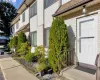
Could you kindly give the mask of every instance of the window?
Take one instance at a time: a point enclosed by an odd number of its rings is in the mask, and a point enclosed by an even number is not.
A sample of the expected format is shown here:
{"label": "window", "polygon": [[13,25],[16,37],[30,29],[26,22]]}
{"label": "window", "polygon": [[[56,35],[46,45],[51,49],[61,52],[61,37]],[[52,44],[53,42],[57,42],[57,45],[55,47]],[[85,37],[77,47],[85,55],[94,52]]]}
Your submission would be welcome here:
{"label": "window", "polygon": [[57,1],[58,0],[44,0],[44,5],[45,3],[44,7],[47,8],[48,7]]}
{"label": "window", "polygon": [[37,13],[37,2],[35,2],[30,8],[30,18],[36,15]]}
{"label": "window", "polygon": [[36,32],[32,32],[32,40],[31,43],[32,41],[32,46],[37,46],[37,32],[35,31]]}
{"label": "window", "polygon": [[13,35],[15,32],[15,25],[13,25],[12,30]]}
{"label": "window", "polygon": [[45,40],[44,38],[45,42],[44,40],[45,46],[46,47],[50,46],[49,45],[49,34],[50,28],[46,28],[48,29],[45,29]]}
{"label": "window", "polygon": [[16,25],[16,29],[20,28],[19,27],[19,22],[17,22]]}
{"label": "window", "polygon": [[22,22],[25,22],[25,11],[22,15]]}

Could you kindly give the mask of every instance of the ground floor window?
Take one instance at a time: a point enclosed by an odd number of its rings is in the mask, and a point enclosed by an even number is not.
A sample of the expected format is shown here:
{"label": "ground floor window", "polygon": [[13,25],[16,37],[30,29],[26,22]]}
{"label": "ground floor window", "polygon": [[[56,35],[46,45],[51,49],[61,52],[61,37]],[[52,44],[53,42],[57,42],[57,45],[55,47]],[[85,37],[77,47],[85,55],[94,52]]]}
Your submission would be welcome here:
{"label": "ground floor window", "polygon": [[33,31],[35,32],[32,32],[32,40],[31,43],[32,41],[32,46],[37,46],[37,31]]}
{"label": "ground floor window", "polygon": [[48,47],[49,45],[49,38],[50,28],[45,28],[45,34],[44,32],[45,36],[44,39],[45,37],[44,41],[45,47]]}

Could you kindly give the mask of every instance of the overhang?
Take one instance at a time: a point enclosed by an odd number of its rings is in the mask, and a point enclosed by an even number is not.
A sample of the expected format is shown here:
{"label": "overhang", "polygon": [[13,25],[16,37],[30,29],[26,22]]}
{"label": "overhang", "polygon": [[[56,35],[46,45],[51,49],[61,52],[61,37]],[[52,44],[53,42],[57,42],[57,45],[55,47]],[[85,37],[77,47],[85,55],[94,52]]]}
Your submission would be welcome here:
{"label": "overhang", "polygon": [[28,31],[29,29],[29,23],[25,25],[20,28],[17,33],[21,31]]}
{"label": "overhang", "polygon": [[35,0],[24,0],[20,6],[17,11],[17,13],[22,13],[26,8],[27,10],[27,7],[31,5]]}
{"label": "overhang", "polygon": [[11,26],[18,22],[20,19],[20,15],[19,14],[12,20],[11,25]]}
{"label": "overhang", "polygon": [[53,16],[54,17],[58,16],[65,13],[70,11],[81,6],[93,1],[100,1],[100,0],[72,0],[67,3],[61,6],[56,12]]}

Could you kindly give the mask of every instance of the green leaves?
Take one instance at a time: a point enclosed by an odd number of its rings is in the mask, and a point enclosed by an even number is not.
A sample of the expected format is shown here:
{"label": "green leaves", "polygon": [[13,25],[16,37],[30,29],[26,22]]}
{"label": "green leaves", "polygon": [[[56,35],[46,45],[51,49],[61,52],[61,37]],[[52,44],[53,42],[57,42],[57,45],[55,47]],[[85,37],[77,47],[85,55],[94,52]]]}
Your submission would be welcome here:
{"label": "green leaves", "polygon": [[49,55],[49,60],[51,67],[52,68],[54,72],[60,71],[66,64],[66,59],[67,61],[66,57],[68,53],[70,47],[69,44],[68,33],[67,28],[65,24],[63,19],[58,17],[57,18],[56,17],[52,23],[52,26],[50,30],[49,45],[49,50],[50,48]]}
{"label": "green leaves", "polygon": [[16,48],[18,44],[18,38],[19,37],[15,36],[11,39],[10,38],[9,47],[12,48]]}
{"label": "green leaves", "polygon": [[25,36],[24,32],[19,32],[18,37],[18,46],[20,49],[21,44],[27,42],[26,35]]}
{"label": "green leaves", "polygon": [[10,23],[15,16],[17,15],[15,7],[11,4],[6,2],[1,2],[0,5],[0,18],[2,22],[0,24],[0,30],[4,31],[7,35],[10,35]]}

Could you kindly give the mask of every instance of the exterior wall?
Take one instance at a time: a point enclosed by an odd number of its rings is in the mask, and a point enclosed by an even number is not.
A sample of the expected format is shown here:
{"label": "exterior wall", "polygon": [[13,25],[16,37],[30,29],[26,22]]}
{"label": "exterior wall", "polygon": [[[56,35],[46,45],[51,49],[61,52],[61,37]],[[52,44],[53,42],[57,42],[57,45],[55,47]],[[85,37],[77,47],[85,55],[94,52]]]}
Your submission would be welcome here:
{"label": "exterior wall", "polygon": [[44,27],[44,0],[37,0],[37,17],[38,15],[37,20],[38,20],[37,23],[38,21],[37,34],[37,46],[45,44],[43,42],[44,38],[43,33],[44,35],[43,31]]}
{"label": "exterior wall", "polygon": [[100,9],[98,12],[98,53],[100,53]]}
{"label": "exterior wall", "polygon": [[[53,19],[52,15],[56,12],[59,7],[60,4],[58,0],[57,2],[48,7],[44,10],[44,28],[50,28],[52,24]],[[46,51],[48,51],[48,48],[45,48]]]}
{"label": "exterior wall", "polygon": [[[87,15],[82,14],[82,10],[78,11],[67,15],[65,16],[62,17],[65,19],[66,26],[67,25],[69,36],[70,41],[71,49],[75,49],[75,53],[76,53],[75,55],[77,54],[77,35],[76,36],[77,32],[77,18],[86,17]],[[97,14],[98,18],[98,20],[97,25],[98,23],[97,32],[96,30],[97,34],[97,53],[96,54],[100,53],[100,32],[99,34],[100,30],[100,9],[99,11],[100,7],[99,6],[100,4],[96,5],[95,5],[91,7],[87,8],[88,14],[88,16],[91,15]],[[75,57],[75,61],[77,62],[77,58]],[[94,8],[93,9],[93,7],[94,7]]]}
{"label": "exterior wall", "polygon": [[[54,14],[59,7],[59,1],[58,1],[50,6],[48,8],[44,9],[44,4],[43,0],[37,0],[37,16],[32,17],[30,20],[30,30],[31,32],[36,31],[37,31],[37,46],[42,45],[44,45],[44,28],[47,28],[51,26],[53,19],[52,15]],[[35,47],[32,47],[31,52],[34,52]]]}
{"label": "exterior wall", "polygon": [[57,2],[53,4],[44,10],[44,28],[50,27],[52,23],[53,19],[52,15],[54,14],[59,7],[59,1],[57,1]]}
{"label": "exterior wall", "polygon": [[[37,15],[33,16],[30,20],[30,32],[38,31],[37,30],[38,25],[37,22]],[[32,45],[31,52],[34,52],[35,47],[33,46]]]}
{"label": "exterior wall", "polygon": [[19,26],[20,28],[23,27],[23,26],[28,24],[29,22],[29,8],[24,11],[25,13],[25,22],[22,21],[22,17],[23,13],[21,14],[20,15],[20,20],[19,24],[21,24]]}
{"label": "exterior wall", "polygon": [[37,31],[37,15],[33,16],[30,20],[30,32]]}

